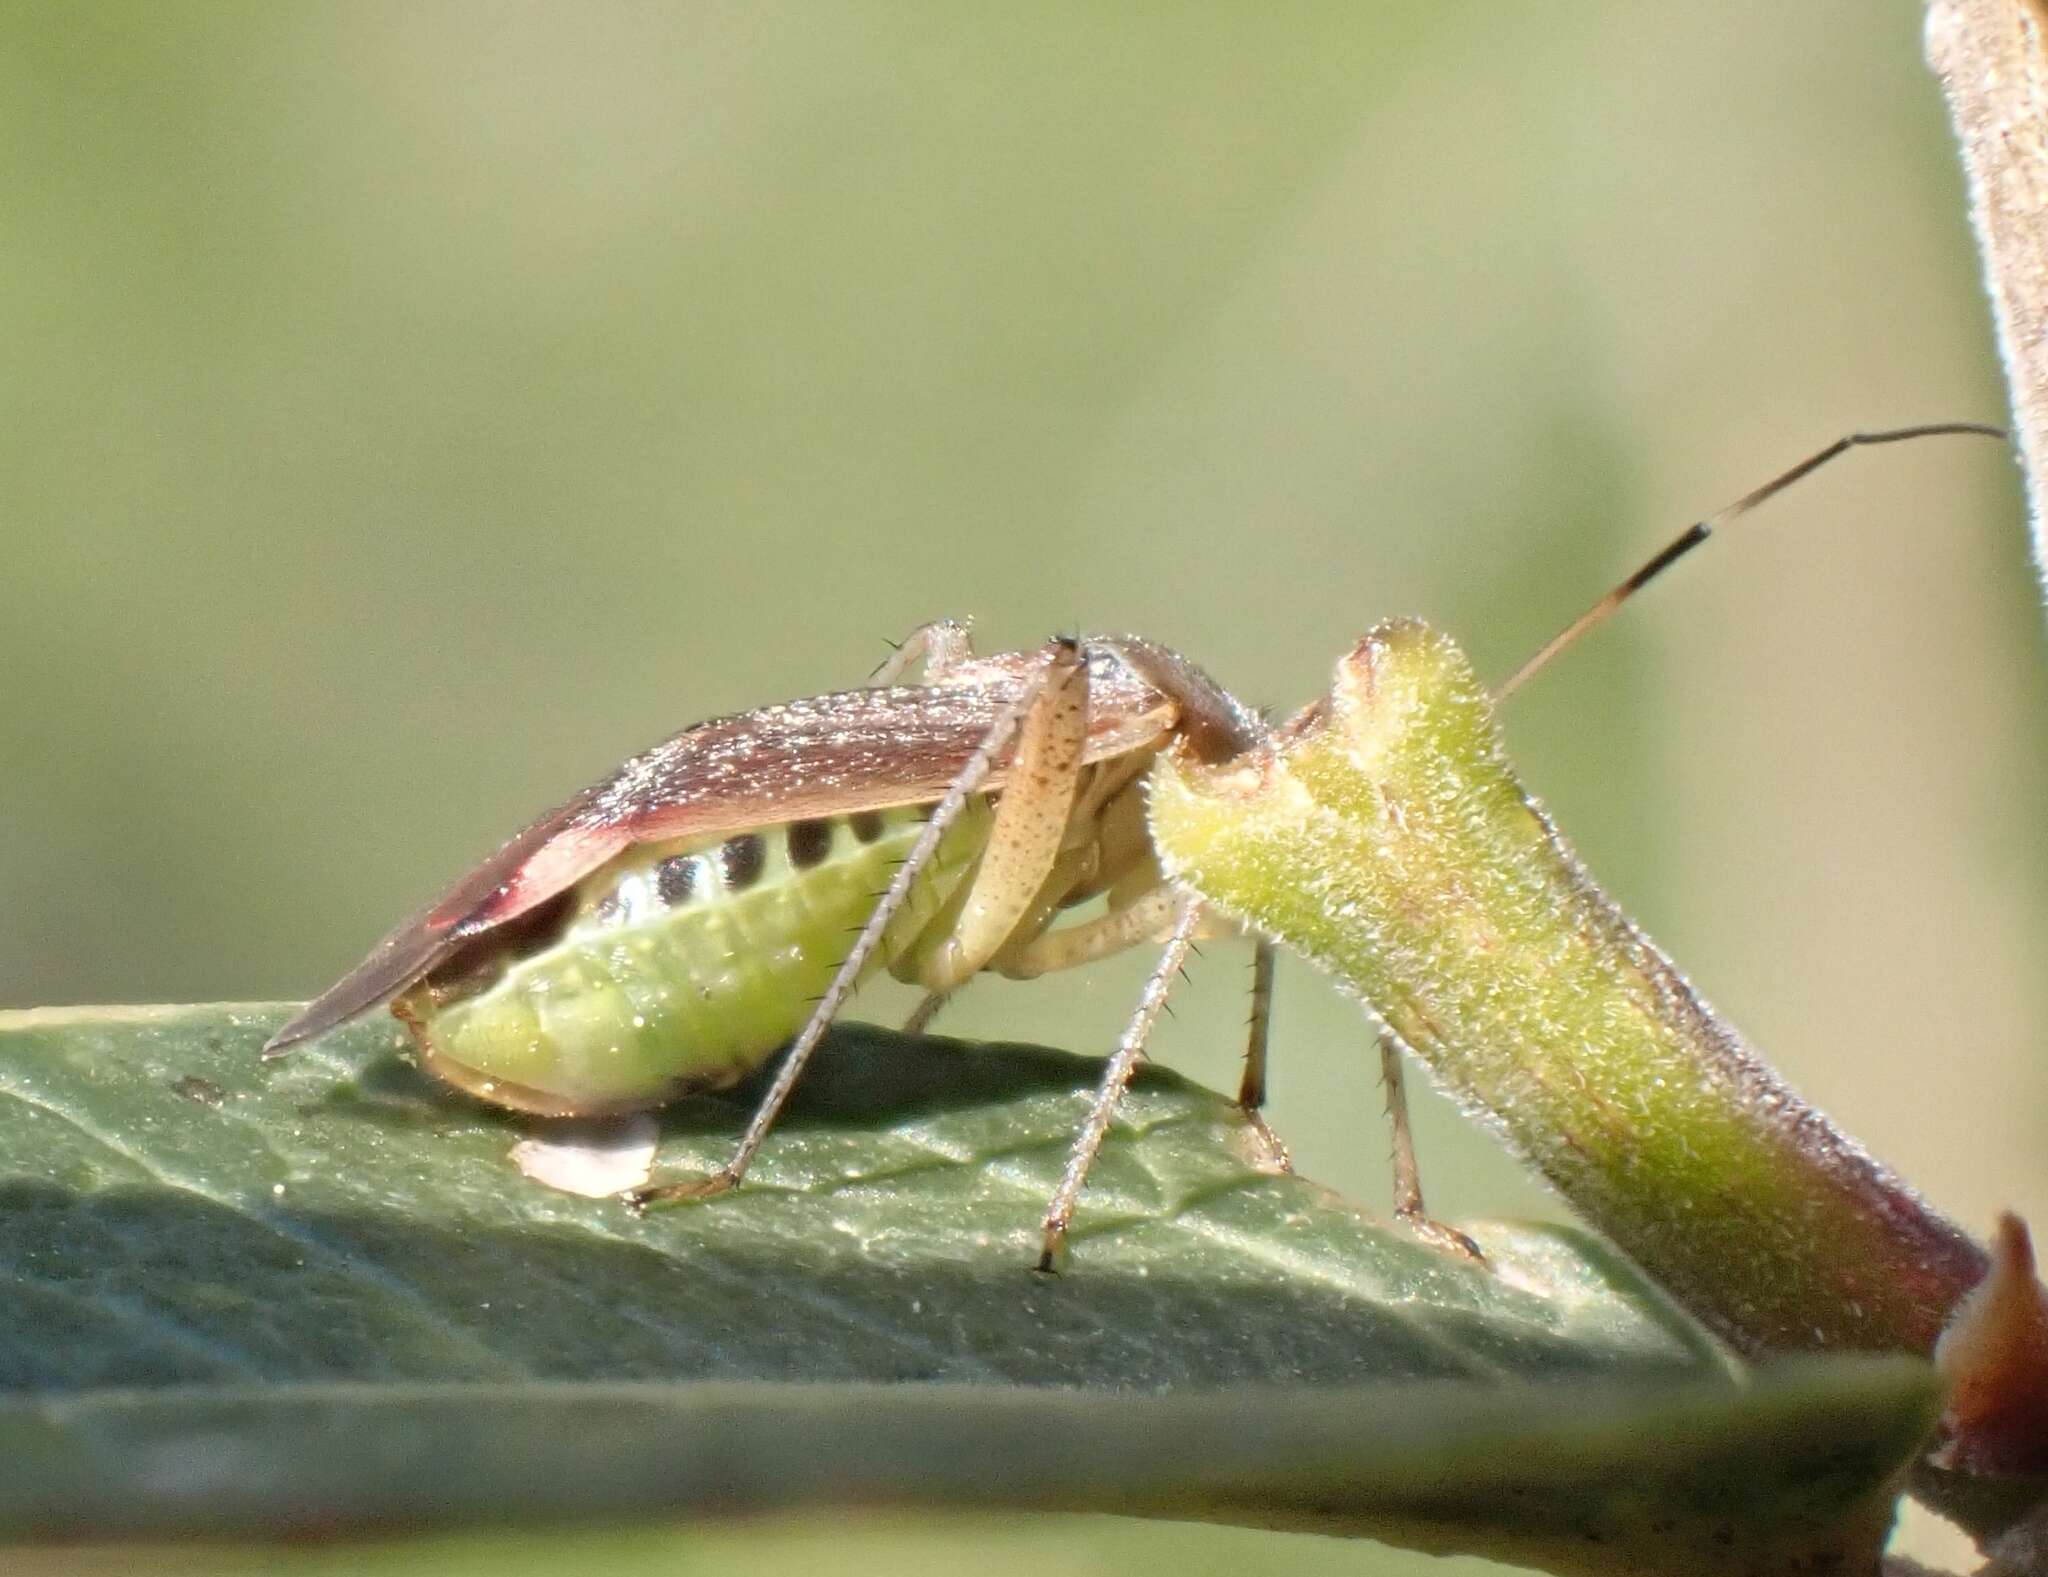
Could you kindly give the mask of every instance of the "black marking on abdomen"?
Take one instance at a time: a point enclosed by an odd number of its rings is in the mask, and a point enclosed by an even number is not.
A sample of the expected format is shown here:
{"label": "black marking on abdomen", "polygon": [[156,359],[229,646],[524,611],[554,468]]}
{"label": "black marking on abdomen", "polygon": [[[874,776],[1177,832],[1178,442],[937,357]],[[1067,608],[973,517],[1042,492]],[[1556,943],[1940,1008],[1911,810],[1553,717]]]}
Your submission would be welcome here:
{"label": "black marking on abdomen", "polygon": [[856,839],[864,844],[876,842],[884,831],[884,818],[878,811],[868,810],[854,813],[848,820]]}
{"label": "black marking on abdomen", "polygon": [[688,854],[678,854],[663,859],[656,867],[656,889],[662,903],[671,906],[681,905],[690,899],[695,888],[697,873],[697,856]]}
{"label": "black marking on abdomen", "polygon": [[790,823],[786,832],[788,858],[793,869],[803,870],[819,864],[829,855],[834,837],[834,826],[830,820],[808,819]]}
{"label": "black marking on abdomen", "polygon": [[737,892],[749,887],[761,876],[765,861],[765,842],[759,834],[747,833],[727,840],[720,848],[720,858],[725,887],[728,892]]}

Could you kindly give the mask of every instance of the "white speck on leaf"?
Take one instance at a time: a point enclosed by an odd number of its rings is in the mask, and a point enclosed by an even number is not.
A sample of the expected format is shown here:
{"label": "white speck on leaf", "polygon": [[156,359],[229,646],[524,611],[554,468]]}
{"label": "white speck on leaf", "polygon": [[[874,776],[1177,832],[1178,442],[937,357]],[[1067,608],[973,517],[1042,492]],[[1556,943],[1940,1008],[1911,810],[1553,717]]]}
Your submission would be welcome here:
{"label": "white speck on leaf", "polygon": [[525,1177],[561,1192],[585,1198],[606,1198],[645,1183],[650,1175],[660,1132],[656,1120],[645,1113],[618,1118],[595,1120],[574,1120],[541,1124],[511,1148],[510,1159]]}

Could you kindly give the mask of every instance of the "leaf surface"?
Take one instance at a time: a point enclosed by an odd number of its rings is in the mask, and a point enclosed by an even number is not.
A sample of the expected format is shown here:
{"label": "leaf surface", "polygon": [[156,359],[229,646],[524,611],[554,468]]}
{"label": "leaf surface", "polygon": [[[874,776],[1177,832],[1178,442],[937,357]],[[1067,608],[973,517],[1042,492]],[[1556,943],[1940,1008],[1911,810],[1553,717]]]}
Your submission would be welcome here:
{"label": "leaf surface", "polygon": [[[1487,1271],[1431,1251],[1307,1180],[1276,1172],[1226,1100],[1155,1069],[1138,1082],[1083,1201],[1068,1275],[1034,1277],[1035,1227],[1100,1064],[1031,1047],[971,1047],[850,1027],[832,1037],[741,1192],[637,1221],[613,1202],[550,1193],[511,1169],[514,1122],[439,1090],[401,1059],[387,1027],[363,1025],[270,1066],[255,1051],[285,1008],[213,1007],[0,1014],[0,1408],[15,1470],[0,1480],[0,1526],[18,1536],[297,1533],[856,1504],[1109,1510],[1322,1529],[1569,1564],[1683,1551],[1694,1561],[1880,1536],[1890,1479],[1926,1425],[1932,1384],[1918,1364],[1842,1360],[1760,1375],[1741,1369],[1610,1249],[1569,1228],[1480,1225]],[[715,1166],[744,1118],[747,1091],[665,1114],[662,1168]]]}

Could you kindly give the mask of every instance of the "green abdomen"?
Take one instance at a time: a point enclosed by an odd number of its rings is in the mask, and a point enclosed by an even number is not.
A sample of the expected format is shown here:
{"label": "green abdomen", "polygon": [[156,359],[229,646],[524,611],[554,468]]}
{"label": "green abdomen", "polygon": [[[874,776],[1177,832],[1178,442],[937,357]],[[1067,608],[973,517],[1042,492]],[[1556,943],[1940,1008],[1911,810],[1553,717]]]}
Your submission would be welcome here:
{"label": "green abdomen", "polygon": [[[398,1000],[393,1009],[413,1027],[430,1071],[498,1105],[553,1114],[616,1112],[650,1106],[687,1092],[729,1086],[755,1069],[798,1030],[921,830],[926,806],[772,826],[716,843],[645,845],[629,850],[532,916],[485,938]],[[987,807],[976,799],[949,830],[868,967],[912,942],[958,883],[985,839]]]}

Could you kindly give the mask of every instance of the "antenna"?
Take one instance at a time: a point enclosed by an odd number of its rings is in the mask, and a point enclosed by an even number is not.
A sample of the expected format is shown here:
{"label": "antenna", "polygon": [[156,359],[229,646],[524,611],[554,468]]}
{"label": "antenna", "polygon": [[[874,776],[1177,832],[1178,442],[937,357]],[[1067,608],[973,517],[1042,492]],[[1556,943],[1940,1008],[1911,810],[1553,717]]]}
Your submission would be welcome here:
{"label": "antenna", "polygon": [[1686,528],[1552,638],[1494,689],[1495,702],[1505,699],[1552,660],[1619,609],[1626,601],[1714,533],[1850,450],[1937,436],[1972,435],[2007,440],[2009,436],[2003,429],[1988,424],[1956,422],[1847,434],[1790,467],[1714,514]]}

